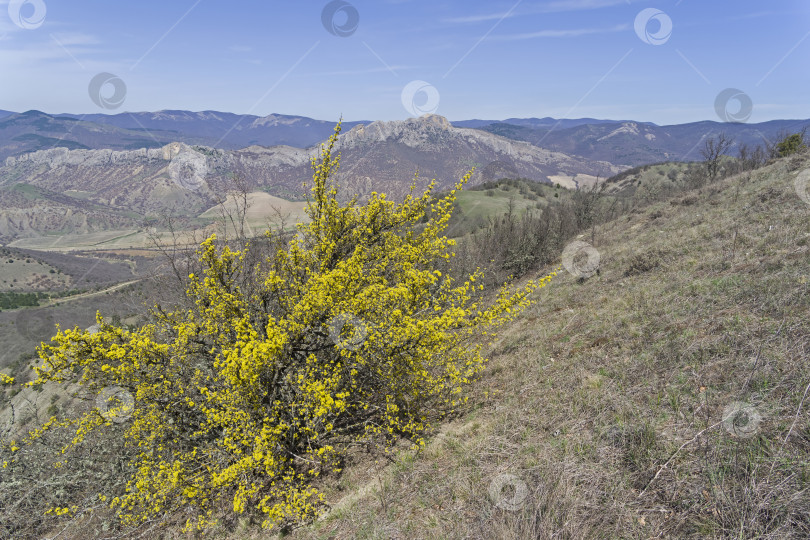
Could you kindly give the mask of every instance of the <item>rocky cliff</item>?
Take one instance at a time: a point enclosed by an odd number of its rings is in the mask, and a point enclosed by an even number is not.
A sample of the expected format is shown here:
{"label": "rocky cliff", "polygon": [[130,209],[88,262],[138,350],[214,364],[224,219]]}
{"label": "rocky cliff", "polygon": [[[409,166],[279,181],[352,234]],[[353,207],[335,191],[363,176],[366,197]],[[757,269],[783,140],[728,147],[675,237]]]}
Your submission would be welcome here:
{"label": "rocky cliff", "polygon": [[[319,146],[303,149],[286,146],[254,146],[232,151],[174,142],[159,148],[120,151],[55,148],[7,158],[0,170],[0,236],[6,239],[65,231],[89,232],[136,225],[149,216],[164,212],[186,217],[193,217],[220,199],[239,176],[252,188],[290,200],[304,197],[302,183],[311,180],[310,158],[319,152]],[[371,191],[386,192],[391,199],[403,198],[418,171],[417,189],[422,189],[435,177],[438,190],[449,188],[472,167],[477,168],[470,185],[505,177],[521,177],[544,183],[559,175],[612,175],[622,168],[548,150],[474,129],[455,128],[442,116],[427,115],[410,120],[359,124],[340,136],[337,145],[343,163],[336,176],[340,195],[345,200],[356,192],[363,200]]]}

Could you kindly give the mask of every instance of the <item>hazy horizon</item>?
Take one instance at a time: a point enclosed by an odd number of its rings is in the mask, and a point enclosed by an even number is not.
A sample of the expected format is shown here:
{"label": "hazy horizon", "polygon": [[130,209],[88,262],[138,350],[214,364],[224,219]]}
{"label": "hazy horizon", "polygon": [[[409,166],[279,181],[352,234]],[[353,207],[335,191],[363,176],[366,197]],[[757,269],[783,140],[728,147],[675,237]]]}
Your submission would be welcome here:
{"label": "hazy horizon", "polygon": [[[276,116],[301,117],[321,121],[335,121],[342,120],[343,123],[406,120],[406,118],[381,119],[375,118],[315,118],[301,114],[282,112],[271,112],[266,114],[246,113],[236,113],[229,111],[209,109],[205,110],[170,109],[127,111],[76,113],[68,111],[55,112],[38,109],[30,109],[23,111],[14,111],[0,107],[0,110],[17,114],[36,111],[53,116],[65,115],[79,117],[99,114],[107,116],[113,116],[121,114],[154,114],[164,112],[207,113],[232,114],[250,114],[260,117]],[[703,122],[711,122],[724,123],[718,118],[708,118],[673,124],[660,124],[647,120],[632,118],[573,117],[566,120],[589,120],[615,122],[625,121],[652,124],[662,127],[674,125]],[[448,122],[479,121],[504,121],[510,119],[516,119],[523,120],[548,118],[559,119],[554,117],[528,117],[509,116],[501,118],[447,118]],[[767,119],[757,123],[785,121],[793,121],[802,122],[810,119],[810,118],[790,118],[786,117]],[[445,116],[435,112],[440,116]]]}
{"label": "hazy horizon", "polygon": [[80,114],[170,110],[216,111],[265,116],[273,113],[323,119],[399,120],[434,111],[450,120],[524,118],[588,118],[630,120],[666,125],[721,119],[720,113],[742,122],[810,118],[810,106],[803,93],[808,81],[810,5],[794,0],[768,7],[752,0],[712,4],[675,0],[656,2],[623,0],[513,1],[474,5],[453,1],[440,3],[400,0],[375,3],[364,1],[275,5],[237,0],[225,6],[200,0],[169,4],[148,0],[136,4],[99,7],[93,3],[37,0],[0,0],[0,65],[5,79],[0,88],[0,108],[12,111],[38,110],[52,114]]}

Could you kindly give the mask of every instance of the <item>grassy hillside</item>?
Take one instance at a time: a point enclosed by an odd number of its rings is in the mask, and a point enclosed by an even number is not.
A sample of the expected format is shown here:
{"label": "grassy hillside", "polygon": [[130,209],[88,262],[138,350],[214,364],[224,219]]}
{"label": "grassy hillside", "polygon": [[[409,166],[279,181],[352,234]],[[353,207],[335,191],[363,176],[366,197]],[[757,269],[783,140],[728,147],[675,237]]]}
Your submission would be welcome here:
{"label": "grassy hillside", "polygon": [[[295,223],[306,222],[310,220],[306,210],[307,202],[290,201],[262,192],[252,192],[246,196],[248,206],[245,221],[250,233],[257,235],[268,228],[277,229],[283,223],[286,231],[294,227]],[[210,208],[197,217],[208,222],[221,220],[223,213],[234,215],[238,215],[240,205],[245,203],[233,195],[229,195],[223,203]],[[225,220],[225,224],[229,234],[234,234],[232,224]]]}
{"label": "grassy hillside", "polygon": [[[152,248],[155,241],[164,244],[171,244],[174,240],[173,234],[166,230],[164,219],[153,216],[147,219],[139,221],[137,227],[123,228],[112,228],[108,230],[26,237],[17,239],[10,243],[14,247],[48,251],[109,250]],[[283,220],[287,231],[296,223],[310,220],[305,212],[306,202],[291,201],[272,196],[263,192],[253,192],[248,195],[249,206],[246,223],[250,235],[259,235],[269,226],[277,230]],[[215,226],[222,227],[222,211],[237,215],[237,205],[232,194],[223,203],[213,206],[196,216],[172,216],[179,243],[194,243],[195,238],[206,237],[216,230]],[[36,189],[31,186],[20,188],[21,184],[15,187],[19,192],[37,193]],[[72,198],[82,198],[85,193],[72,191]],[[229,221],[228,233],[233,234]]]}
{"label": "grassy hillside", "polygon": [[95,258],[86,253],[64,254],[7,247],[0,247],[0,292],[61,292],[71,289],[86,289],[102,287],[133,279],[135,268],[139,265],[144,266],[144,257],[132,256],[128,259],[112,257],[99,253]]}
{"label": "grassy hillside", "polygon": [[[38,293],[40,307],[26,307],[18,309],[3,309],[0,313],[0,372],[13,377],[20,383],[36,379],[32,367],[41,363],[35,351],[40,342],[49,340],[54,333],[57,324],[64,328],[86,328],[94,324],[96,311],[100,311],[104,317],[130,324],[138,323],[138,316],[144,312],[142,300],[155,291],[146,281],[137,282],[132,280],[97,291],[67,291],[73,294],[62,298],[46,293]],[[81,401],[64,389],[51,385],[46,389],[16,386],[0,388],[0,439],[11,436],[18,436],[40,424],[53,414],[64,411],[71,411]],[[0,293],[0,300],[8,300],[11,293]],[[0,477],[0,490],[6,487],[3,483],[7,478]],[[12,407],[14,418],[11,422]]]}
{"label": "grassy hillside", "polygon": [[[810,321],[807,316],[810,305],[810,206],[799,197],[793,183],[799,171],[810,167],[807,155],[731,178],[612,222],[599,230],[594,244],[601,256],[601,273],[583,282],[564,272],[537,296],[537,302],[490,347],[490,365],[468,412],[437,434],[421,455],[403,450],[392,464],[358,459],[328,493],[334,509],[324,520],[294,533],[293,538],[804,538],[810,535],[810,405],[805,400],[810,378]],[[250,535],[243,523],[227,534],[234,539]]]}
{"label": "grassy hillside", "polygon": [[[519,216],[530,210],[545,208],[553,198],[558,203],[560,194],[567,191],[542,183],[518,179],[502,179],[464,189],[456,194],[455,207],[445,234],[449,237],[456,238],[464,236],[485,226],[489,221],[508,212],[511,200],[515,216]],[[435,198],[442,198],[448,192],[437,192]]]}
{"label": "grassy hillside", "polygon": [[[482,351],[491,360],[482,380],[474,386],[469,408],[433,434],[423,451],[400,450],[390,462],[360,450],[348,457],[342,476],[325,478],[324,490],[332,510],[314,524],[286,533],[298,539],[387,538],[806,538],[810,533],[810,391],[810,319],[810,201],[794,183],[800,172],[810,169],[810,154],[805,153],[687,192],[688,167],[649,166],[615,180],[624,186],[610,195],[630,202],[618,218],[590,229],[581,239],[593,244],[600,256],[600,272],[586,279],[564,272],[532,298],[537,301]],[[501,213],[511,197],[525,209],[570,201],[573,194],[561,188],[510,181],[460,193],[454,225],[460,229]],[[235,539],[268,537],[247,519],[229,517],[207,537]],[[53,529],[69,539],[98,535],[105,525],[89,520]],[[519,284],[553,269],[542,268],[519,279]],[[46,405],[63,405],[46,392],[39,399]]]}

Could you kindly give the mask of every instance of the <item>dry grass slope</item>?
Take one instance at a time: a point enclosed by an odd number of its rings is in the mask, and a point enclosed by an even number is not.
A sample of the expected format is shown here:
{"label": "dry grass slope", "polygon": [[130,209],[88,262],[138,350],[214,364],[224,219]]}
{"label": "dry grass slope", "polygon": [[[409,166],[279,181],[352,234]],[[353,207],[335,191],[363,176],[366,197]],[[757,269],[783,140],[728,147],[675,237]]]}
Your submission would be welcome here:
{"label": "dry grass slope", "polygon": [[[584,281],[564,272],[535,296],[536,303],[484,350],[491,360],[482,381],[475,386],[469,409],[435,433],[421,454],[402,449],[390,463],[359,451],[348,459],[343,475],[326,479],[325,491],[333,509],[316,523],[287,533],[294,539],[518,538],[806,538],[810,536],[810,368],[807,357],[810,346],[810,202],[802,201],[793,184],[799,173],[810,169],[810,154],[806,153],[662,201],[598,227],[585,237],[601,253],[600,273]],[[269,536],[247,520],[231,516],[205,538],[256,539]],[[104,527],[91,519],[63,537],[78,538]],[[749,415],[728,415],[743,407]]]}
{"label": "dry grass slope", "polygon": [[[616,221],[598,230],[595,244],[601,255],[601,273],[582,283],[565,273],[538,295],[537,303],[499,337],[490,354],[491,362],[469,411],[440,432],[419,456],[404,450],[392,465],[358,460],[330,490],[329,501],[338,501],[325,519],[291,534],[295,538],[807,538],[810,534],[810,404],[805,399],[810,377],[810,317],[810,206],[797,196],[793,179],[810,164],[807,154],[740,175]],[[223,536],[259,538],[243,523]],[[747,415],[730,416],[735,403],[748,403]]]}

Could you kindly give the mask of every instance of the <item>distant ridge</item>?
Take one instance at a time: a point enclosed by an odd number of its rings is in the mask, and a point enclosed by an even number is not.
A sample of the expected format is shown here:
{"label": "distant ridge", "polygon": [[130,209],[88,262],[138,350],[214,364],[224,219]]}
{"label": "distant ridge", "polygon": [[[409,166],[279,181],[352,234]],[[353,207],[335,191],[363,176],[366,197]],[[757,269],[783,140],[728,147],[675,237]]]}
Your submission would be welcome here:
{"label": "distant ridge", "polygon": [[614,124],[630,121],[628,120],[615,120],[588,118],[570,119],[557,119],[550,117],[542,118],[510,118],[503,120],[483,120],[477,119],[452,122],[453,126],[460,127],[480,128],[492,124],[502,123],[534,129],[550,128],[565,129],[582,125],[593,124]]}
{"label": "distant ridge", "polygon": [[[305,148],[325,139],[331,134],[337,121],[320,120],[294,115],[272,114],[266,116],[244,115],[210,110],[197,112],[181,110],[163,110],[152,112],[130,112],[111,115],[101,114],[76,115],[72,114],[52,115],[59,118],[77,118],[85,121],[127,129],[175,133],[184,136],[176,139],[185,142],[184,137],[190,137],[203,141],[205,145],[228,149],[236,149],[254,145],[270,146],[283,145]],[[348,129],[362,122],[356,121],[346,121],[343,126]]]}
{"label": "distant ridge", "polygon": [[[290,201],[302,197],[302,182],[311,177],[310,158],[319,152],[316,146],[304,149],[283,145],[268,147],[255,145],[239,150],[225,150],[173,141],[160,147],[127,150],[50,148],[7,158],[0,167],[0,234],[6,241],[67,230],[87,233],[112,229],[135,229],[149,217],[167,211],[176,216],[192,219],[213,205],[237,176],[245,181],[252,191],[261,191]],[[373,191],[387,194],[389,199],[403,199],[418,171],[417,194],[436,178],[436,191],[451,188],[467,171],[476,168],[469,186],[506,177],[569,185],[592,182],[598,175],[603,178],[622,171],[622,167],[555,152],[479,130],[453,127],[443,116],[427,115],[407,120],[358,124],[341,134],[336,144],[343,160],[337,175],[340,197],[345,200],[357,193],[362,201]],[[51,122],[54,118],[32,112],[10,118],[28,122]],[[83,121],[60,117],[56,121],[76,123],[74,131],[86,128]],[[110,134],[124,129],[105,125]]]}
{"label": "distant ridge", "polygon": [[[286,146],[308,148],[328,138],[338,120],[319,120],[298,115],[270,114],[266,116],[245,115],[216,111],[161,110],[152,112],[127,112],[115,114],[49,114],[39,111],[14,112],[0,110],[0,158],[51,148],[128,150],[140,148],[156,148],[174,142],[231,150],[257,146]],[[751,146],[762,145],[786,131],[798,131],[810,125],[810,120],[776,120],[754,124],[705,121],[662,126],[649,122],[587,118],[566,119],[544,118],[508,118],[504,120],[475,119],[450,122],[453,127],[477,129],[551,150],[624,167],[670,160],[695,160],[700,158],[699,147],[705,138],[724,132],[734,138],[736,143]],[[375,121],[344,121],[344,133],[359,125],[375,125]],[[733,146],[729,152],[736,154],[739,146]]]}

